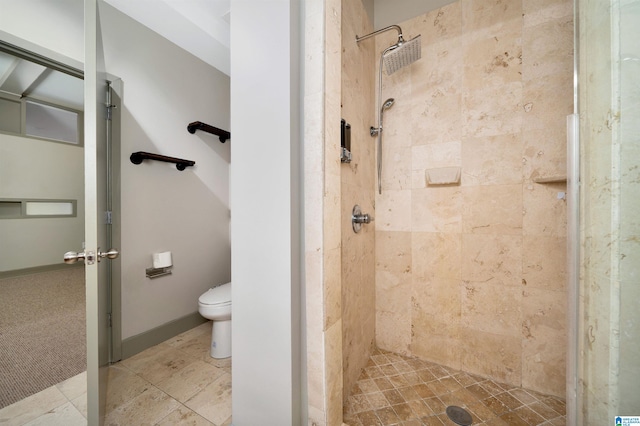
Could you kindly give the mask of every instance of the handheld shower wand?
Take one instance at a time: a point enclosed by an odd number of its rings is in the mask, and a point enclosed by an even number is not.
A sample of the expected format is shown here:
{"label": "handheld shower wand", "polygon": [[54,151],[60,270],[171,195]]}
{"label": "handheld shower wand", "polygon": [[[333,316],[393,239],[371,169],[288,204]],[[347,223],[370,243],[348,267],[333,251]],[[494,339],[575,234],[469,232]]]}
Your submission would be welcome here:
{"label": "handheld shower wand", "polygon": [[[408,41],[404,40],[400,26],[396,25],[392,25],[361,37],[356,36],[356,43],[386,31],[394,29],[398,31],[398,38],[397,43],[385,49],[382,53],[380,58],[378,82],[378,101],[382,103],[382,68],[384,64],[388,76],[398,70],[411,64],[421,58],[421,34]],[[382,121],[383,111],[390,108],[394,102],[394,98],[389,98],[380,107],[377,127],[371,126],[370,133],[372,137],[378,136],[377,147],[378,191],[381,195],[382,147]]]}

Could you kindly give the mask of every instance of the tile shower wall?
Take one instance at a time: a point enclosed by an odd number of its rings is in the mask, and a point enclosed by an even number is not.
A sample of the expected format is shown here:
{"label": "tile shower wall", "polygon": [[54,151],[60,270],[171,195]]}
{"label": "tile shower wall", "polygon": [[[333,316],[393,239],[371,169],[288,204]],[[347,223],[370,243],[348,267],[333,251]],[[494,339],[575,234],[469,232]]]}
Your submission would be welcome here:
{"label": "tile shower wall", "polygon": [[369,358],[375,338],[375,270],[374,265],[375,229],[373,225],[364,225],[358,234],[353,232],[350,219],[354,204],[360,205],[363,212],[374,216],[374,199],[375,139],[370,136],[369,127],[374,124],[375,100],[374,96],[375,74],[374,41],[355,43],[356,34],[362,36],[374,30],[361,1],[342,1],[342,32],[341,115],[351,126],[351,142],[352,162],[341,164],[341,186],[342,314],[343,395],[345,400]]}
{"label": "tile shower wall", "polygon": [[[390,76],[383,75],[383,99],[394,97],[396,105],[385,113],[382,195],[376,195],[375,249],[376,311],[376,344],[382,349],[414,356],[492,379],[563,397],[565,385],[566,297],[565,282],[566,204],[562,197],[566,183],[536,183],[537,179],[563,177],[566,173],[566,115],[573,111],[573,3],[565,0],[514,1],[486,0],[462,0],[400,24],[406,39],[422,34],[422,60]],[[454,166],[462,168],[460,185],[427,186],[424,172],[428,169]],[[376,54],[396,41],[392,32],[376,38]]]}

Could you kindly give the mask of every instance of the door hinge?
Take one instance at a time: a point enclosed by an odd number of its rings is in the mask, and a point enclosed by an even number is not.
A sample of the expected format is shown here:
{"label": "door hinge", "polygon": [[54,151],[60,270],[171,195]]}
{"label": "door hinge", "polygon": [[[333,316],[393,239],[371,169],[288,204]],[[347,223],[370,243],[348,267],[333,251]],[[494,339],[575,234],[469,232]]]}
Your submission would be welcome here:
{"label": "door hinge", "polygon": [[112,211],[105,211],[105,224],[110,225],[112,224]]}
{"label": "door hinge", "polygon": [[113,314],[109,313],[107,315],[107,327],[112,327],[112,315]]}
{"label": "door hinge", "polygon": [[117,106],[113,104],[107,104],[106,106],[106,110],[107,120],[110,121],[112,120],[112,110],[115,108],[117,108]]}

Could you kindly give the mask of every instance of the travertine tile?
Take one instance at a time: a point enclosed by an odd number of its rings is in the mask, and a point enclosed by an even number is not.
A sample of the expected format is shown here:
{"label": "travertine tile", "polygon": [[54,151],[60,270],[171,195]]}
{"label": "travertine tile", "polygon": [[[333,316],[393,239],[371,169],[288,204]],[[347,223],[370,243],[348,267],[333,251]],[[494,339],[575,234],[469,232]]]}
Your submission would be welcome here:
{"label": "travertine tile", "polygon": [[145,380],[120,363],[109,367],[108,372],[108,384],[105,411],[109,413],[139,395],[145,392],[152,387],[152,384]]}
{"label": "travertine tile", "polygon": [[184,403],[198,392],[205,388],[208,384],[212,382],[224,373],[224,371],[204,362],[199,360],[185,366],[168,377],[155,384],[158,388],[180,402]]}
{"label": "travertine tile", "polygon": [[463,118],[461,113],[462,109],[462,94],[458,93],[452,94],[448,94],[438,91],[431,96],[414,100],[411,115],[412,137],[412,142],[413,146],[434,143],[441,143],[450,141],[461,140],[463,134],[462,130]]}
{"label": "travertine tile", "polygon": [[[522,32],[523,56],[522,76],[525,81],[558,73],[573,73],[573,35],[574,31],[573,24],[573,14],[557,15],[536,25],[531,26],[525,25]],[[563,1],[563,6],[570,3]]]}
{"label": "travertine tile", "polygon": [[515,21],[513,25],[504,28],[498,36],[478,37],[474,34],[465,39],[464,48],[464,74],[463,83],[465,88],[475,90],[490,86],[500,86],[515,82],[520,83],[522,76],[522,27],[520,22]]}
{"label": "travertine tile", "polygon": [[186,424],[194,426],[217,426],[207,420],[194,412],[183,406],[181,406],[172,412],[158,423],[157,422],[157,426],[172,426],[177,424],[186,425]]}
{"label": "travertine tile", "polygon": [[49,411],[28,423],[29,426],[84,426],[87,424],[87,419],[69,402]]}
{"label": "travertine tile", "polygon": [[463,31],[472,33],[475,37],[490,36],[500,33],[503,28],[511,26],[516,22],[522,20],[522,6],[521,2],[511,2],[505,3],[500,0],[478,0],[474,1],[462,1]]}
{"label": "travertine tile", "polygon": [[495,87],[486,87],[474,90],[464,90],[462,104],[462,122],[463,128],[462,137],[484,137],[521,132],[523,121],[523,87],[522,82],[518,81]]}
{"label": "travertine tile", "polygon": [[[432,99],[460,94],[462,86],[463,70],[459,65],[463,60],[462,38],[458,36],[440,42],[430,39],[423,44],[421,60],[411,65],[412,89],[412,96],[419,99]],[[417,140],[414,144],[422,144],[430,142]],[[455,117],[441,117],[450,120]]]}
{"label": "travertine tile", "polygon": [[63,394],[67,399],[72,400],[82,395],[86,395],[87,390],[87,386],[86,371],[63,382],[56,385],[56,386]]}
{"label": "travertine tile", "polygon": [[451,324],[432,316],[419,312],[414,309],[412,316],[412,332],[411,353],[417,356],[437,362],[445,363],[456,368],[460,367],[460,326],[457,324]]}
{"label": "travertine tile", "polygon": [[534,129],[541,129],[550,126],[558,126],[566,122],[566,115],[573,113],[573,73],[558,73],[536,78],[525,82],[522,89],[522,109],[525,113],[522,117],[522,128],[525,132]]}
{"label": "travertine tile", "polygon": [[216,425],[222,425],[231,415],[231,376],[225,373],[199,392],[185,403],[186,406],[198,414]]}
{"label": "travertine tile", "polygon": [[416,145],[411,148],[412,152],[411,164],[412,170],[422,170],[445,167],[460,166],[461,162],[461,145],[460,141],[448,141],[450,142],[435,143],[423,145]]}
{"label": "travertine tile", "polygon": [[466,186],[483,185],[498,185],[521,184],[523,179],[522,174],[523,162],[522,158],[523,148],[522,135],[519,133],[477,138],[465,138],[462,142],[462,185]]}
{"label": "travertine tile", "polygon": [[461,325],[469,329],[482,331],[497,334],[518,337],[521,333],[522,314],[521,310],[522,290],[515,286],[506,286],[498,282],[476,282],[466,281],[462,290],[461,313]]}
{"label": "travertine tile", "polygon": [[164,343],[168,345],[176,348],[180,348],[186,343],[198,337],[206,336],[211,334],[212,321],[208,321],[204,323],[178,335],[164,342]]}
{"label": "travertine tile", "polygon": [[67,399],[65,397],[55,385],[40,392],[8,406],[0,409],[0,422],[10,425],[21,425],[33,420],[58,407],[67,403]]}
{"label": "travertine tile", "polygon": [[505,285],[522,286],[522,236],[512,235],[463,234],[462,239],[462,257],[467,260],[462,264],[462,279],[466,281],[483,282],[494,280]]}
{"label": "travertine tile", "polygon": [[565,0],[530,0],[522,5],[523,11],[523,15],[524,27],[532,26],[562,17],[573,16],[574,13],[573,2]]}
{"label": "travertine tile", "polygon": [[[412,152],[410,146],[398,146],[392,145],[383,141],[382,154],[383,167],[381,173],[383,193],[387,190],[405,190],[411,188],[411,158]],[[388,134],[385,130],[384,135]],[[406,137],[405,140],[410,138]]]}
{"label": "travertine tile", "polygon": [[88,395],[84,394],[75,398],[70,401],[79,412],[86,418],[87,416],[87,396]]}
{"label": "travertine tile", "polygon": [[382,194],[378,196],[376,200],[375,219],[374,223],[376,231],[411,231],[411,190],[385,190]]}
{"label": "travertine tile", "polygon": [[325,282],[324,283],[323,298],[324,302],[323,306],[324,310],[324,329],[327,329],[341,319],[342,313],[341,261],[341,247],[325,250],[324,254],[325,258],[324,267]]}
{"label": "travertine tile", "polygon": [[417,189],[412,191],[411,205],[412,232],[461,232],[462,228],[462,192],[461,187],[437,187],[422,189]]}
{"label": "travertine tile", "polygon": [[558,291],[564,291],[566,287],[566,252],[567,242],[565,237],[541,236],[525,235],[523,238],[523,285],[527,288],[540,288]]}
{"label": "travertine tile", "polygon": [[462,342],[461,349],[461,370],[485,376],[494,377],[505,382],[517,385],[521,384],[521,368],[522,352],[520,336],[510,336],[463,328],[460,333]]}
{"label": "travertine tile", "polygon": [[423,15],[418,16],[403,23],[403,27],[409,29],[414,33],[421,33],[423,38],[436,42],[458,36],[461,32],[462,28],[461,11],[461,2],[454,2],[437,9],[435,9]]}
{"label": "travertine tile", "polygon": [[523,220],[522,185],[487,185],[486,186],[468,187],[462,187],[463,201],[462,227],[465,234],[498,234],[521,235]]}
{"label": "travertine tile", "polygon": [[411,234],[407,232],[379,232],[376,239],[376,271],[386,271],[397,274],[409,274],[411,271]]}
{"label": "travertine tile", "polygon": [[431,277],[422,282],[414,282],[413,286],[412,305],[413,325],[414,333],[417,326],[416,320],[420,319],[427,320],[422,316],[431,317],[438,322],[445,322],[451,324],[459,324],[461,317],[461,281],[455,278],[437,277]]}
{"label": "travertine tile", "polygon": [[405,271],[410,267],[410,259],[407,259],[408,266],[400,265],[400,272],[383,270],[376,270],[376,287],[375,291],[376,297],[375,307],[376,315],[376,339],[381,348],[393,348],[400,353],[406,353],[410,338],[411,286],[411,275]]}
{"label": "travertine tile", "polygon": [[557,237],[567,237],[567,205],[565,200],[558,198],[558,193],[566,191],[566,184],[528,184],[524,186],[523,197],[523,207],[524,211],[523,220],[523,235],[543,235]]}
{"label": "travertine tile", "polygon": [[413,277],[414,283],[425,282],[429,277],[454,278],[461,279],[462,249],[462,235],[457,233],[438,233],[414,232],[412,235],[412,255]]}
{"label": "travertine tile", "polygon": [[151,386],[146,390],[125,402],[113,410],[107,411],[105,422],[109,424],[155,424],[164,418],[179,407],[180,403],[155,387]]}
{"label": "travertine tile", "polygon": [[[196,359],[185,351],[185,346],[191,344],[195,341],[190,341],[180,350],[163,343],[155,346],[137,354],[130,358],[124,360],[121,364],[151,383],[156,383],[167,378],[176,371],[182,368]],[[208,349],[209,344],[205,345]]]}

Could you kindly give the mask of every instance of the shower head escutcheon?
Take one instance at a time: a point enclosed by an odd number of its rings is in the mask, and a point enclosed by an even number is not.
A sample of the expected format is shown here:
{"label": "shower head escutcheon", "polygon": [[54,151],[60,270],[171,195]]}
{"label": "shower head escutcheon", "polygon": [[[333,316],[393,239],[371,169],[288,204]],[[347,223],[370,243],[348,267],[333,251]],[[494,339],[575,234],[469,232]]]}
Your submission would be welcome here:
{"label": "shower head escutcheon", "polygon": [[396,43],[383,51],[382,56],[387,76],[413,63],[421,58],[421,34],[408,41],[404,40],[401,27],[397,25],[392,25],[361,37],[356,35],[356,43],[386,31],[394,29],[398,31],[398,39]]}

